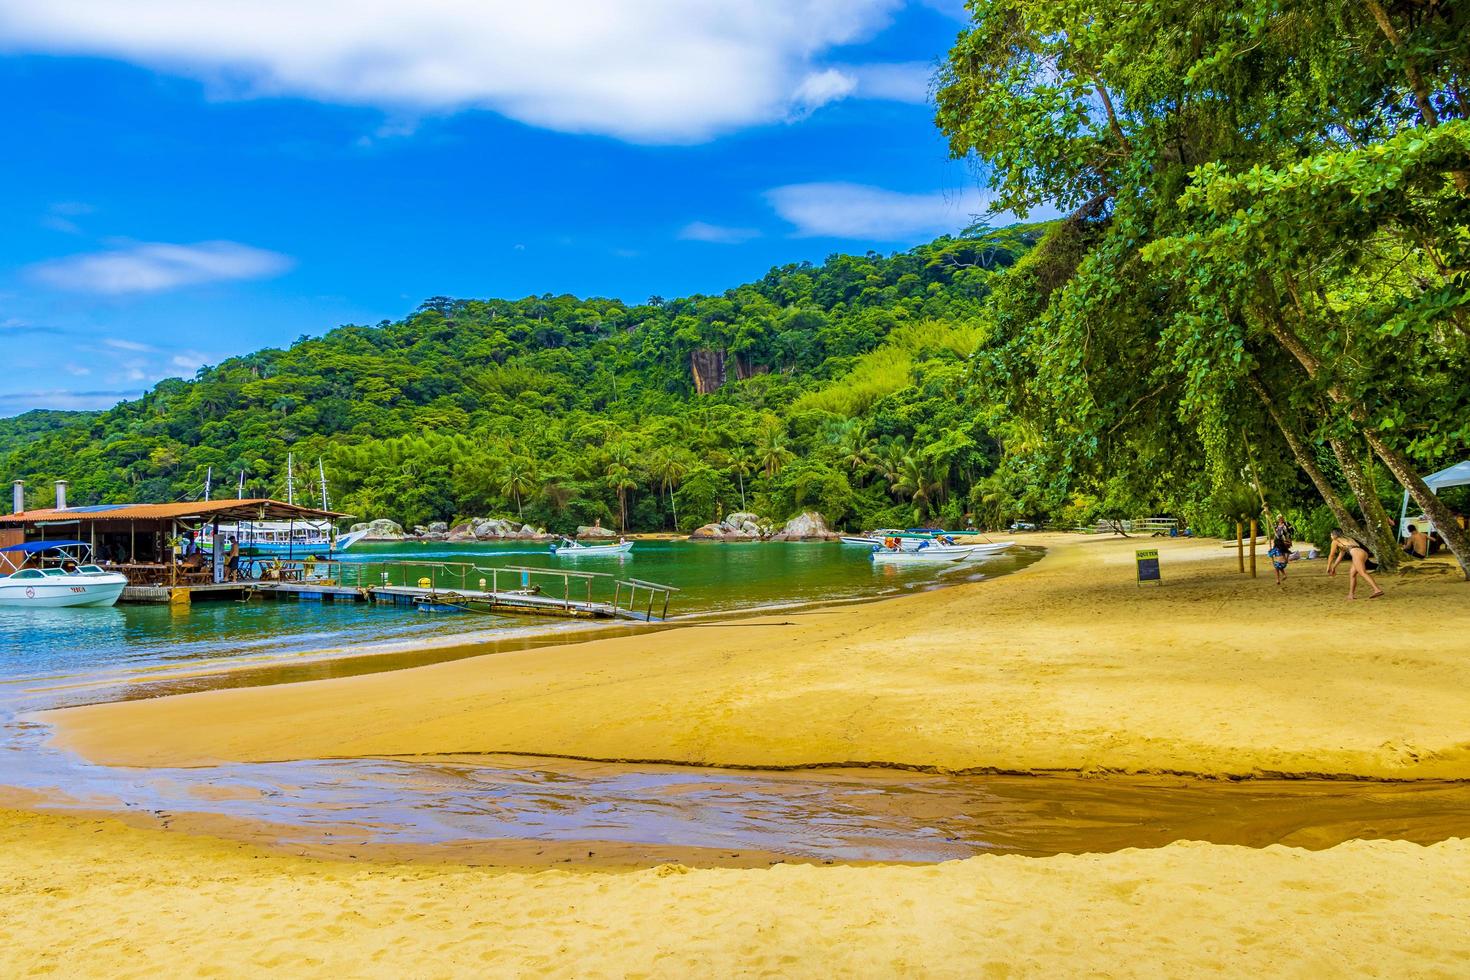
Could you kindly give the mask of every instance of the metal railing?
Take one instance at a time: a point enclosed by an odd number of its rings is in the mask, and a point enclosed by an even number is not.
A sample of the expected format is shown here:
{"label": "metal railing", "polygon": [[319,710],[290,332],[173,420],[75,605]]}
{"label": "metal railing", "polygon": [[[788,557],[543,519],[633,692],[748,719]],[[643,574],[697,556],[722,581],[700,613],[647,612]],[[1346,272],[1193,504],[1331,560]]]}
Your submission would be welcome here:
{"label": "metal railing", "polygon": [[533,595],[558,601],[564,611],[572,611],[574,603],[596,606],[595,591],[612,590],[608,605],[615,613],[623,612],[632,618],[640,613],[639,600],[646,595],[641,618],[652,621],[652,608],[660,604],[660,618],[667,618],[669,602],[678,588],[634,579],[622,579],[608,573],[516,566],[482,566],[469,562],[417,560],[365,561],[344,561],[332,559],[308,559],[280,564],[278,581],[307,585],[336,586],[366,590],[394,588],[422,589],[432,594],[453,592],[462,595],[475,592]]}

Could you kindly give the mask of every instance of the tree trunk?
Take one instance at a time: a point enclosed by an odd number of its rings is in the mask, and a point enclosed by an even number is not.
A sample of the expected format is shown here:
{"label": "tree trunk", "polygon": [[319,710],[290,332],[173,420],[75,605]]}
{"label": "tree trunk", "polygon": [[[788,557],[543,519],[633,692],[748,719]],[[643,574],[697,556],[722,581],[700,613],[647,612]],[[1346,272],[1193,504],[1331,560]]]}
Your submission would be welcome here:
{"label": "tree trunk", "polygon": [[1257,520],[1253,517],[1250,521],[1250,577],[1257,578],[1256,549],[1256,539],[1258,532]]}
{"label": "tree trunk", "polygon": [[[1355,405],[1335,386],[1328,386],[1328,395],[1337,403],[1345,407],[1350,417],[1359,424],[1369,445],[1435,526],[1458,563],[1466,580],[1470,582],[1470,533],[1459,526],[1449,508],[1433,493],[1419,476],[1406,456],[1386,444],[1374,430],[1362,424],[1365,413],[1361,405]],[[1270,331],[1282,345],[1303,367],[1309,376],[1315,377],[1320,367],[1317,359],[1279,316],[1271,316],[1272,311],[1266,310],[1266,318]]]}
{"label": "tree trunk", "polygon": [[1288,423],[1257,379],[1253,375],[1247,381],[1260,398],[1281,432],[1296,461],[1312,482],[1344,532],[1359,539],[1366,539],[1366,530],[1350,512],[1336,489],[1326,477],[1313,456],[1309,453],[1296,432]]}
{"label": "tree trunk", "polygon": [[1362,466],[1357,456],[1341,440],[1333,438],[1329,441],[1363,515],[1367,536],[1363,541],[1373,552],[1380,565],[1389,570],[1396,570],[1400,563],[1401,553],[1398,548],[1396,535],[1389,530],[1389,519],[1377,494],[1376,486]]}
{"label": "tree trunk", "polygon": [[1460,526],[1453,512],[1435,495],[1418,475],[1407,458],[1402,453],[1385,445],[1375,432],[1364,430],[1368,443],[1393,475],[1407,490],[1414,501],[1431,521],[1458,562],[1467,581],[1470,581],[1470,533]]}
{"label": "tree trunk", "polygon": [[1244,545],[1243,540],[1244,529],[1243,524],[1240,520],[1236,521],[1238,569],[1243,575],[1245,572]]}

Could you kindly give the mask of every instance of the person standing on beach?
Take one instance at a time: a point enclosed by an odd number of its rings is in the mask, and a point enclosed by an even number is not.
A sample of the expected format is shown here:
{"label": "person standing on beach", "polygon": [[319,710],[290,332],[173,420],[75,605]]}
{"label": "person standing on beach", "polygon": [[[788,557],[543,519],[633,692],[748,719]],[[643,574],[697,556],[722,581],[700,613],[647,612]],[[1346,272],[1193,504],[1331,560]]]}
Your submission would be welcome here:
{"label": "person standing on beach", "polygon": [[1278,514],[1274,525],[1272,546],[1268,553],[1274,567],[1277,586],[1284,583],[1294,541],[1294,528],[1285,519],[1283,515]]}
{"label": "person standing on beach", "polygon": [[1338,563],[1345,557],[1350,561],[1349,590],[1348,599],[1356,599],[1357,578],[1362,577],[1375,590],[1370,594],[1369,599],[1381,597],[1384,593],[1370,574],[1370,563],[1376,568],[1376,563],[1367,549],[1362,543],[1334,528],[1330,533],[1332,542],[1328,560],[1327,572],[1328,576],[1335,576]]}

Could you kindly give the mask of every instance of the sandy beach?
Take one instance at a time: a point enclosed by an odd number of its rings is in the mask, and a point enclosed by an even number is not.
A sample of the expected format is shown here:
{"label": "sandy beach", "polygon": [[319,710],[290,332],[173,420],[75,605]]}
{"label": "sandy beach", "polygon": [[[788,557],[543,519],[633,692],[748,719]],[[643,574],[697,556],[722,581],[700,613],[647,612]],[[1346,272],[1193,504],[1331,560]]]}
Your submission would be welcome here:
{"label": "sandy beach", "polygon": [[[1347,602],[1345,577],[1326,578],[1324,561],[1296,565],[1286,587],[1239,575],[1220,542],[1035,536],[1049,556],[1018,575],[880,602],[504,653],[380,674],[86,707],[42,715],[62,743],[94,761],[132,766],[347,757],[503,753],[742,767],[879,765],[948,771],[1186,773],[1207,777],[1321,774],[1358,779],[1470,779],[1470,589],[1440,563],[1385,579],[1386,599]],[[766,868],[519,869],[295,857],[191,831],[144,829],[99,816],[0,811],[0,969],[8,975],[87,966],[112,975],[197,975],[210,965],[311,975],[995,975],[1465,975],[1470,957],[1470,841],[1356,840],[1323,850],[1177,842],[1164,847],[1046,857],[986,856],[928,866],[779,865]],[[1164,585],[1135,585],[1132,549],[1160,547]]]}
{"label": "sandy beach", "polygon": [[[333,680],[93,706],[45,715],[63,744],[98,762],[143,766],[342,757],[497,753],[761,768],[838,765],[883,765],[955,771],[1173,772],[1206,776],[1321,775],[1381,778],[1470,778],[1470,590],[1445,563],[1425,563],[1390,581],[1385,599],[1346,601],[1346,577],[1327,578],[1324,561],[1299,563],[1284,587],[1275,586],[1263,555],[1260,578],[1241,576],[1221,542],[1033,535],[1026,539],[1051,548],[1045,560],[1016,575],[864,605],[782,614]],[[1163,586],[1135,583],[1132,552],[1146,546],[1162,550]]]}

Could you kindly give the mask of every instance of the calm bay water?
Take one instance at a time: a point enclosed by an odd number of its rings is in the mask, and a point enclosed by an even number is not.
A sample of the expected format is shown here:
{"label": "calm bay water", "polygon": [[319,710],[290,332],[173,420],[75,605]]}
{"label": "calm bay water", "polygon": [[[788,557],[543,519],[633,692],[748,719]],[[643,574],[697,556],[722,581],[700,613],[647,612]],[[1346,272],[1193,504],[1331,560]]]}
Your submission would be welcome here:
{"label": "calm bay water", "polygon": [[[119,606],[109,609],[16,610],[0,608],[0,680],[63,676],[117,668],[292,655],[318,650],[351,651],[379,644],[443,639],[471,632],[480,637],[576,629],[585,625],[562,620],[473,614],[425,614],[410,609],[369,604],[280,601],[258,597],[251,601],[198,601],[185,612],[162,606]],[[1035,560],[1031,552],[973,563],[914,568],[874,565],[861,549],[834,544],[720,544],[646,540],[628,557],[564,559],[535,544],[372,543],[353,548],[345,557],[360,562],[407,560],[418,562],[470,563],[481,569],[515,566],[583,571],[668,584],[680,589],[670,605],[671,617],[792,603],[807,603],[893,594],[1007,572]],[[611,577],[594,585],[594,599],[611,599]],[[470,572],[470,588],[484,572]],[[574,587],[572,598],[585,597],[585,590]]]}

